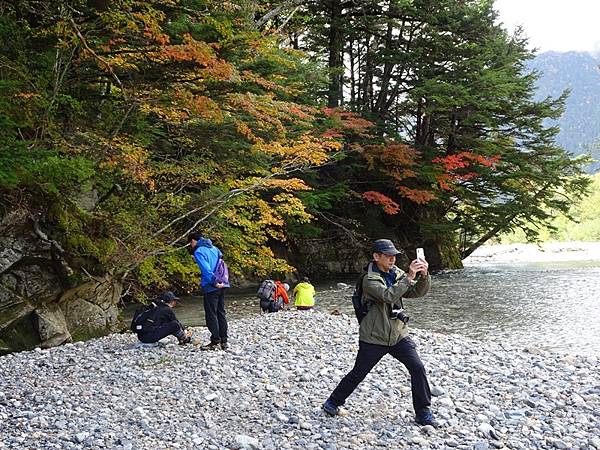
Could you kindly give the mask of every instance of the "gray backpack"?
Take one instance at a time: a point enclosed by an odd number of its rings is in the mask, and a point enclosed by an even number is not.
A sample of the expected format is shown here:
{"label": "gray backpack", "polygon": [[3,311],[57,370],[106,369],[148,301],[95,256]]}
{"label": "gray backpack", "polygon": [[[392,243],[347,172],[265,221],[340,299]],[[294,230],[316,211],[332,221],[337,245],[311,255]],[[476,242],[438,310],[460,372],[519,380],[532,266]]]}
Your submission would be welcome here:
{"label": "gray backpack", "polygon": [[269,279],[265,279],[259,287],[256,295],[262,300],[273,300],[274,294],[276,289],[276,285],[274,281]]}

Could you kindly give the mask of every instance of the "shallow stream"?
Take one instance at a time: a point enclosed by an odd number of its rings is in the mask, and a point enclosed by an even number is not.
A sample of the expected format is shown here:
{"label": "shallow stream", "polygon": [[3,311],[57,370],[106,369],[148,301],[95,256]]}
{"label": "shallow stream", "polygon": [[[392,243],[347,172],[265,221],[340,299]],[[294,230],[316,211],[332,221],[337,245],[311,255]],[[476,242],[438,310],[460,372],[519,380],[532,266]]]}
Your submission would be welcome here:
{"label": "shallow stream", "polygon": [[[410,326],[443,333],[453,333],[481,340],[489,340],[519,347],[535,347],[575,353],[600,354],[600,261],[566,262],[505,263],[486,262],[467,265],[465,269],[434,274],[432,291],[423,299],[405,299],[404,304],[410,317]],[[338,289],[337,282],[353,284],[353,280],[333,280],[326,284],[317,285],[317,302],[316,309],[330,311],[337,309],[348,314],[353,314],[350,298],[353,288]],[[191,297],[181,300],[175,310],[177,317],[186,326],[201,326],[205,324],[201,297]],[[226,307],[230,320],[259,313],[258,299],[251,294],[227,296]],[[133,308],[129,307],[124,313],[125,319],[130,320]]]}

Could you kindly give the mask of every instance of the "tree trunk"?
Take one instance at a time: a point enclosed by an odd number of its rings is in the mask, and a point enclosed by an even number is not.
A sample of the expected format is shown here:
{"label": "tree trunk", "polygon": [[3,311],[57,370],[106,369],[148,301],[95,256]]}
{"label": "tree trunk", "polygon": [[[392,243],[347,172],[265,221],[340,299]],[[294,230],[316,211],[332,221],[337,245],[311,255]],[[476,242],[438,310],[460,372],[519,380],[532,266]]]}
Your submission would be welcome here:
{"label": "tree trunk", "polygon": [[343,31],[342,4],[340,0],[332,0],[330,4],[331,8],[330,13],[329,46],[329,59],[328,63],[329,71],[329,79],[328,106],[333,108],[340,106],[343,100],[342,90],[343,86],[342,82],[344,73],[343,60],[344,35]]}

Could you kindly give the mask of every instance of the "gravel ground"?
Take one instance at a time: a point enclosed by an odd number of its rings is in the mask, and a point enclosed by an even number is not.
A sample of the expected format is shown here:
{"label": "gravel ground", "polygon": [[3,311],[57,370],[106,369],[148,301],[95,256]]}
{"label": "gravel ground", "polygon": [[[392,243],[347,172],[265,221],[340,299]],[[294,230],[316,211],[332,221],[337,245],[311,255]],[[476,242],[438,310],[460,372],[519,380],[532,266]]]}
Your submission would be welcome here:
{"label": "gravel ground", "polygon": [[[442,428],[420,427],[414,423],[408,375],[405,369],[391,357],[385,357],[348,400],[341,416],[330,418],[323,413],[320,406],[353,363],[357,346],[357,325],[354,317],[329,315],[324,313],[289,311],[238,320],[230,324],[230,351],[203,352],[197,345],[179,346],[169,337],[158,347],[140,348],[134,335],[122,334],[46,350],[39,349],[0,357],[0,448],[31,449],[239,449],[332,449],[397,448],[424,449],[553,448],[600,449],[600,367],[597,357],[550,353],[533,348],[515,348],[507,342],[503,345],[414,330],[412,334],[428,372],[433,394],[433,410]],[[207,340],[207,330],[194,329],[197,337]]]}

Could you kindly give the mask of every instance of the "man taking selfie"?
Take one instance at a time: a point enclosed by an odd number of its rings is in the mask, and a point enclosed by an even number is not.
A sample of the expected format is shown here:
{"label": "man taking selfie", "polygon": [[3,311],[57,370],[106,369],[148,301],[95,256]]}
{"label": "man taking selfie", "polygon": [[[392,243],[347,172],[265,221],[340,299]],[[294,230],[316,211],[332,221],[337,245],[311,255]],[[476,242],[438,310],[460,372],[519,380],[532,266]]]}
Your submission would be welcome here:
{"label": "man taking selfie", "polygon": [[359,337],[359,348],[354,367],[340,382],[323,405],[324,412],[332,416],[338,415],[340,407],[382,357],[389,354],[406,366],[411,378],[412,397],[416,423],[438,427],[429,407],[431,395],[425,369],[416,350],[415,344],[408,335],[408,317],[402,307],[402,297],[411,298],[425,296],[431,287],[431,278],[428,272],[428,264],[423,256],[410,262],[407,274],[395,265],[397,255],[401,253],[389,239],[378,239],[372,245],[373,259],[368,265],[362,280],[362,302],[369,312],[360,320]]}

